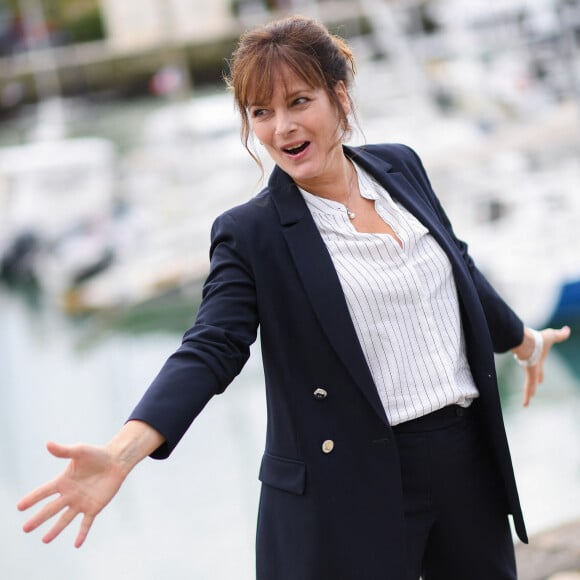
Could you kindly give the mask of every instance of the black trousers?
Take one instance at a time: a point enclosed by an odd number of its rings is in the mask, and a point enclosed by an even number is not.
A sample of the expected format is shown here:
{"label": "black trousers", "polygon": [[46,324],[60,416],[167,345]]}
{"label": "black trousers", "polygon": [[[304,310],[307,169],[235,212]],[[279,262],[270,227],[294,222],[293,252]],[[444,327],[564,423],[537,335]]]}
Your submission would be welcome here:
{"label": "black trousers", "polygon": [[505,497],[489,451],[481,434],[477,413],[477,401],[467,409],[452,406],[394,427],[401,462],[408,555],[409,580],[490,580],[515,580],[517,576],[513,542],[507,516]]}

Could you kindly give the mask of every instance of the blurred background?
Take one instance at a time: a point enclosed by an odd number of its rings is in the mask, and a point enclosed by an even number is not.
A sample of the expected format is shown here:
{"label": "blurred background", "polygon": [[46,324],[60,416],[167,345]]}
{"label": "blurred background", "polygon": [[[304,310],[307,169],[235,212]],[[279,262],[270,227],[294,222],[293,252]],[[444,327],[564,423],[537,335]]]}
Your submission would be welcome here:
{"label": "blurred background", "polygon": [[49,547],[19,531],[26,517],[16,511],[16,500],[63,467],[44,450],[46,440],[105,442],[119,427],[194,318],[208,264],[209,227],[218,213],[253,196],[260,188],[260,171],[241,146],[231,97],[221,81],[237,37],[244,29],[291,12],[316,16],[351,43],[359,64],[355,92],[361,128],[351,142],[401,141],[417,149],[459,236],[467,240],[480,268],[530,326],[570,324],[577,333],[549,359],[545,384],[528,410],[521,407],[523,373],[506,354],[497,358],[508,431],[525,512],[532,534],[580,517],[580,149],[580,0],[211,0],[17,0],[0,2],[0,427],[3,446],[0,491],[2,504],[0,577],[4,580],[253,579],[253,554],[258,492],[257,473],[264,441],[265,409],[259,348],[255,347],[247,367],[225,394],[214,399],[167,462],[144,461],[97,522],[85,547],[76,552],[72,545],[77,526]]}

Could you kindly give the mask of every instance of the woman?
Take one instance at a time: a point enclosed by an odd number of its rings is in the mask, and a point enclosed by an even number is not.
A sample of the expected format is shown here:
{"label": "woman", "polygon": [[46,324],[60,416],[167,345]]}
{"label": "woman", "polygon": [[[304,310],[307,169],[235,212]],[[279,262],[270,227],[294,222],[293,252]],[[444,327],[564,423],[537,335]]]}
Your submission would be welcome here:
{"label": "woman", "polygon": [[262,485],[257,536],[257,577],[262,580],[370,580],[515,579],[514,557],[507,516],[511,512],[519,537],[527,541],[502,420],[493,354],[511,349],[525,369],[524,404],[528,404],[542,378],[543,363],[552,345],[568,338],[569,329],[535,331],[525,327],[474,266],[463,243],[456,239],[416,154],[402,145],[343,146],[353,111],[349,91],[355,64],[348,46],[311,19],[292,17],[244,34],[233,57],[229,82],[241,115],[244,144],[255,135],[276,164],[267,187],[252,200],[219,216],[212,229],[211,266],[197,318],[119,433],[105,447],[48,445],[50,453],[70,460],[64,473],[24,498],[18,505],[23,510],[54,494],[60,494],[23,525],[27,533],[55,515],[61,514],[43,541],[50,542],[81,512],[83,517],[75,545],[81,547],[96,515],[109,503],[132,468],[146,456],[166,458],[211,397],[222,392],[243,367],[260,326],[268,411],[266,448],[260,470]]}

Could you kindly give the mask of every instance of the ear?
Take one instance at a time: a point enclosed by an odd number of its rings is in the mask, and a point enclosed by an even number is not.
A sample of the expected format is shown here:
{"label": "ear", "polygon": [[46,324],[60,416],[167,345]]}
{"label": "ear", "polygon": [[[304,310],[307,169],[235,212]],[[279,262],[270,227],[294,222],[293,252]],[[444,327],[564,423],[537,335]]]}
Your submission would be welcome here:
{"label": "ear", "polygon": [[335,85],[334,90],[336,94],[344,112],[345,116],[349,115],[351,111],[351,103],[349,97],[348,91],[344,82],[339,80]]}

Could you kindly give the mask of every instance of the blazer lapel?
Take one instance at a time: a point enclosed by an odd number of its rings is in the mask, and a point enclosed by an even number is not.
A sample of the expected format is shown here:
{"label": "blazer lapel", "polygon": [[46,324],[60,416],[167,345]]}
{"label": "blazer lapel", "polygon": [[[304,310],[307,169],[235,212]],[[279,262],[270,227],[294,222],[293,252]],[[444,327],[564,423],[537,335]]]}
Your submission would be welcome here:
{"label": "blazer lapel", "polygon": [[354,328],[340,283],[330,256],[311,215],[299,191],[289,176],[276,166],[269,181],[272,197],[279,214],[284,236],[307,295],[324,332],[347,371],[365,395],[379,416],[386,422],[386,415]]}

